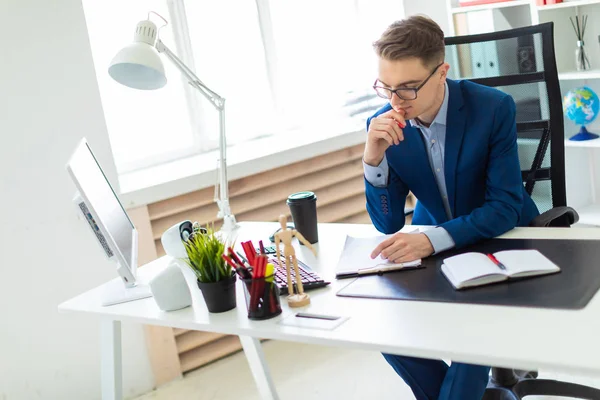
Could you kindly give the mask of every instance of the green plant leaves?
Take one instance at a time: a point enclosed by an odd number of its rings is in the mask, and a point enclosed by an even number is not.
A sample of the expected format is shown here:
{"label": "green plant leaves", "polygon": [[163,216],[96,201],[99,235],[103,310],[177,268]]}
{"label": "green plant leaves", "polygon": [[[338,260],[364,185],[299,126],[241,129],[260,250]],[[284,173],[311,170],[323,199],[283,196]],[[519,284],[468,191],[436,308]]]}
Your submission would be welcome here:
{"label": "green plant leaves", "polygon": [[203,234],[199,232],[195,233],[184,243],[188,256],[186,262],[194,272],[200,282],[206,283],[217,282],[230,277],[232,273],[232,268],[225,261],[222,257],[225,251],[225,245],[214,232],[214,227],[207,227],[207,233]]}

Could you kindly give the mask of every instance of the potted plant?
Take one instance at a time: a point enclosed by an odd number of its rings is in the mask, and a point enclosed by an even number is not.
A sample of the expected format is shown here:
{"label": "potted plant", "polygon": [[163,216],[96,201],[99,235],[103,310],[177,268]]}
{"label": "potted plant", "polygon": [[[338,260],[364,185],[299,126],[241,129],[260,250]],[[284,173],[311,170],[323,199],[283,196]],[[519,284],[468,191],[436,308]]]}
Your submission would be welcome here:
{"label": "potted plant", "polygon": [[236,293],[235,289],[236,275],[234,270],[225,261],[222,256],[225,251],[225,245],[214,231],[214,227],[204,229],[196,229],[184,243],[188,257],[185,261],[194,272],[197,278],[198,287],[201,291],[209,311],[215,313],[224,312],[235,308],[236,304]]}

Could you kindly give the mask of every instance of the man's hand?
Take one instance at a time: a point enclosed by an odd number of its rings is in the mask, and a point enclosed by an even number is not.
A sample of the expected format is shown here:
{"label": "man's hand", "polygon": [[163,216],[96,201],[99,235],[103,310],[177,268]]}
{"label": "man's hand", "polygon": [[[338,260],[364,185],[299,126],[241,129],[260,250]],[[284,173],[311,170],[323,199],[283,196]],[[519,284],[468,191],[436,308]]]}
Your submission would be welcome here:
{"label": "man's hand", "polygon": [[424,233],[414,234],[410,234],[398,232],[378,245],[371,254],[372,260],[381,254],[381,257],[395,263],[401,263],[408,262],[427,257],[434,253],[434,249],[429,239]]}
{"label": "man's hand", "polygon": [[363,159],[366,164],[373,166],[378,166],[381,162],[387,148],[394,144],[398,144],[404,140],[402,129],[406,126],[406,122],[404,118],[404,111],[397,112],[393,109],[372,119],[369,126],[368,134]]}

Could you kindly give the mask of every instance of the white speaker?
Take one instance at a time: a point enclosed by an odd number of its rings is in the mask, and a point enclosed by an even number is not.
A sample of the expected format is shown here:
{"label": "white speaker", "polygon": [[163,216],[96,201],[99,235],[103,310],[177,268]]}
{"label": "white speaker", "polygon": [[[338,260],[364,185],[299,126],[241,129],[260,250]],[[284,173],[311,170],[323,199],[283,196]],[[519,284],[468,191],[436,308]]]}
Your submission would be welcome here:
{"label": "white speaker", "polygon": [[161,237],[161,242],[166,253],[168,255],[174,258],[181,259],[188,257],[183,241],[187,240],[189,236],[193,231],[193,225],[191,221],[187,220],[178,223],[166,230]]}
{"label": "white speaker", "polygon": [[167,268],[158,274],[149,282],[149,286],[155,300],[159,308],[164,311],[172,311],[184,308],[192,304],[192,300],[188,285],[181,270],[175,261],[171,261]]}

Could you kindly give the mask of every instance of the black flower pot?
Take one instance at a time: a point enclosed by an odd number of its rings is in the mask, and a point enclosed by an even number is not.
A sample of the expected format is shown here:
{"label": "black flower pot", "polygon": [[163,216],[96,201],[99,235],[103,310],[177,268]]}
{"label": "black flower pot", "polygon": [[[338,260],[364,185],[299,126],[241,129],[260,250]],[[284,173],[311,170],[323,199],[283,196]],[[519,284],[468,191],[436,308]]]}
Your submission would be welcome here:
{"label": "black flower pot", "polygon": [[209,312],[214,313],[218,313],[228,311],[236,307],[236,275],[235,273],[229,278],[218,282],[210,283],[205,283],[197,281],[198,286],[201,291]]}

